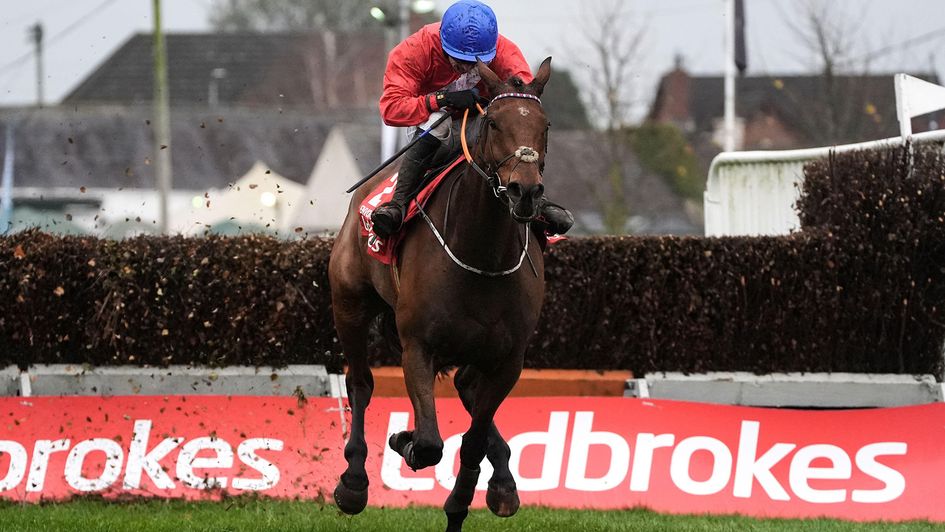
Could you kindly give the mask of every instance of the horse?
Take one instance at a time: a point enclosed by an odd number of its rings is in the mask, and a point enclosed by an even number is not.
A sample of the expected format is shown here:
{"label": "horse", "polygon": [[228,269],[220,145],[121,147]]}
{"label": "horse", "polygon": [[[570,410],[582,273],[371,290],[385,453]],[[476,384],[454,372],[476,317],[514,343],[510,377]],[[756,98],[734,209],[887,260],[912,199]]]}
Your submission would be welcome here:
{"label": "horse", "polygon": [[479,138],[467,152],[468,163],[455,166],[422,208],[423,217],[407,223],[396,263],[388,266],[368,256],[365,238],[361,235],[359,205],[380,181],[389,178],[394,168],[384,171],[353,195],[346,218],[334,242],[328,269],[335,328],[347,362],[346,385],[351,413],[350,435],[343,452],[347,463],[334,492],[335,504],[346,514],[362,512],[368,500],[364,419],[375,386],[368,360],[368,329],[377,316],[392,309],[400,342],[405,383],[414,412],[415,429],[391,435],[388,443],[414,471],[437,464],[442,457],[443,443],[437,424],[433,388],[437,375],[455,366],[454,384],[472,421],[462,438],[459,470],[455,485],[444,505],[448,531],[461,530],[479,478],[479,465],[486,455],[494,468],[486,496],[487,507],[498,516],[509,517],[518,511],[519,497],[509,466],[510,449],[493,422],[494,414],[520,377],[527,345],[539,319],[545,291],[541,236],[532,226],[540,214],[543,195],[542,173],[550,124],[539,99],[550,76],[550,56],[541,65],[530,84],[514,76],[503,81],[484,63],[478,62],[479,74],[493,98],[480,118]]}

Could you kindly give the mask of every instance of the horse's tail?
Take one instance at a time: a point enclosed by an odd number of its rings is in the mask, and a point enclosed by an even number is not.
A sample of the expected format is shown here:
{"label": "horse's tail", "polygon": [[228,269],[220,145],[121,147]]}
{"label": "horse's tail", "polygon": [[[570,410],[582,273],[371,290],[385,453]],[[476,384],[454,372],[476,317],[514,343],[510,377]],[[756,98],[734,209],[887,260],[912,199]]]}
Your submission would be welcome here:
{"label": "horse's tail", "polygon": [[396,326],[395,316],[392,309],[387,309],[376,316],[372,322],[369,331],[369,356],[371,360],[380,361],[386,365],[399,365],[403,349]]}

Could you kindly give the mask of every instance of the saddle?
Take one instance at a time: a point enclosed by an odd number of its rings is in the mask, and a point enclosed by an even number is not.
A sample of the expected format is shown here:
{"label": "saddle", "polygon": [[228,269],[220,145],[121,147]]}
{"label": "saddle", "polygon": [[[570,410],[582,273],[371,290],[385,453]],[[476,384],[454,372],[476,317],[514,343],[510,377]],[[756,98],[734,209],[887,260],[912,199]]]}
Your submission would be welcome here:
{"label": "saddle", "polygon": [[[397,172],[378,184],[359,206],[359,213],[361,221],[360,231],[361,235],[367,238],[367,250],[369,255],[385,264],[393,264],[396,260],[396,250],[404,235],[402,230],[392,235],[387,239],[383,239],[374,234],[371,216],[375,208],[388,201],[392,197],[398,175]],[[461,155],[454,158],[450,164],[428,171],[425,177],[419,191],[412,200],[408,203],[404,218],[404,226],[419,213],[419,206],[424,206],[430,197],[446,176],[457,166],[465,160]]]}

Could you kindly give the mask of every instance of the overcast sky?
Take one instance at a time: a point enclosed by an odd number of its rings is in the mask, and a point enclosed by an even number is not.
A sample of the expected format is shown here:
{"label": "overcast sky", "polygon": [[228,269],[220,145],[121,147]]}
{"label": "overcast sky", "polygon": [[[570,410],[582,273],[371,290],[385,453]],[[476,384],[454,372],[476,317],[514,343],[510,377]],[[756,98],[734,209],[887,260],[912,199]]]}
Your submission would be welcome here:
{"label": "overcast sky", "polygon": [[[45,29],[45,101],[56,103],[135,33],[150,31],[152,0],[0,0],[0,106],[32,104],[36,98],[35,64],[28,27],[40,21]],[[643,52],[635,67],[634,91],[640,107],[648,105],[660,75],[672,67],[675,54],[683,56],[687,68],[694,73],[718,74],[722,67],[723,0],[629,0],[622,2],[622,24],[645,31]],[[890,49],[871,66],[874,73],[907,70],[934,71],[941,78],[945,72],[945,0],[833,0],[846,15],[843,24],[862,24],[854,44],[864,54],[880,49]],[[587,8],[599,0],[492,0],[502,33],[520,45],[531,63],[536,64],[545,56],[554,55],[555,64],[572,69],[580,79],[587,79],[588,63],[583,30],[588,24]],[[745,0],[749,74],[810,72],[816,58],[803,49],[789,23],[800,15],[797,0]],[[208,30],[207,19],[212,0],[163,0],[163,23],[167,32],[199,32]],[[436,0],[442,12],[452,0]]]}

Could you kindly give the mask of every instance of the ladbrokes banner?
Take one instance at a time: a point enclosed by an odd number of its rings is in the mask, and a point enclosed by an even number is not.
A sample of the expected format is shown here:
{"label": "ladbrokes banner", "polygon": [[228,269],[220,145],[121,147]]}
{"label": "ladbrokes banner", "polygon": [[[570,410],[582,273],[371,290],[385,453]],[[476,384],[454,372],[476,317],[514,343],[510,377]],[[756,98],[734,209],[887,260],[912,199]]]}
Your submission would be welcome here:
{"label": "ladbrokes banner", "polygon": [[[510,398],[501,406],[496,423],[512,448],[511,470],[516,475],[522,503],[559,507],[610,509],[644,506],[663,512],[732,513],[761,516],[825,516],[861,520],[945,519],[945,506],[939,502],[945,463],[945,405],[850,411],[800,411],[746,408],[668,401],[609,398]],[[336,399],[174,396],[170,397],[130,397],[0,398],[0,498],[31,501],[65,498],[76,494],[131,495],[196,498],[249,493],[278,497],[328,498],[345,466],[342,452],[347,421]],[[408,399],[373,399],[367,421],[371,505],[442,504],[455,479],[458,448],[469,418],[457,399],[440,399],[437,404],[445,449],[440,465],[413,473],[386,445],[387,435],[412,426],[412,413]],[[485,461],[479,489],[484,490],[491,469]],[[473,504],[484,505],[484,491]]]}

